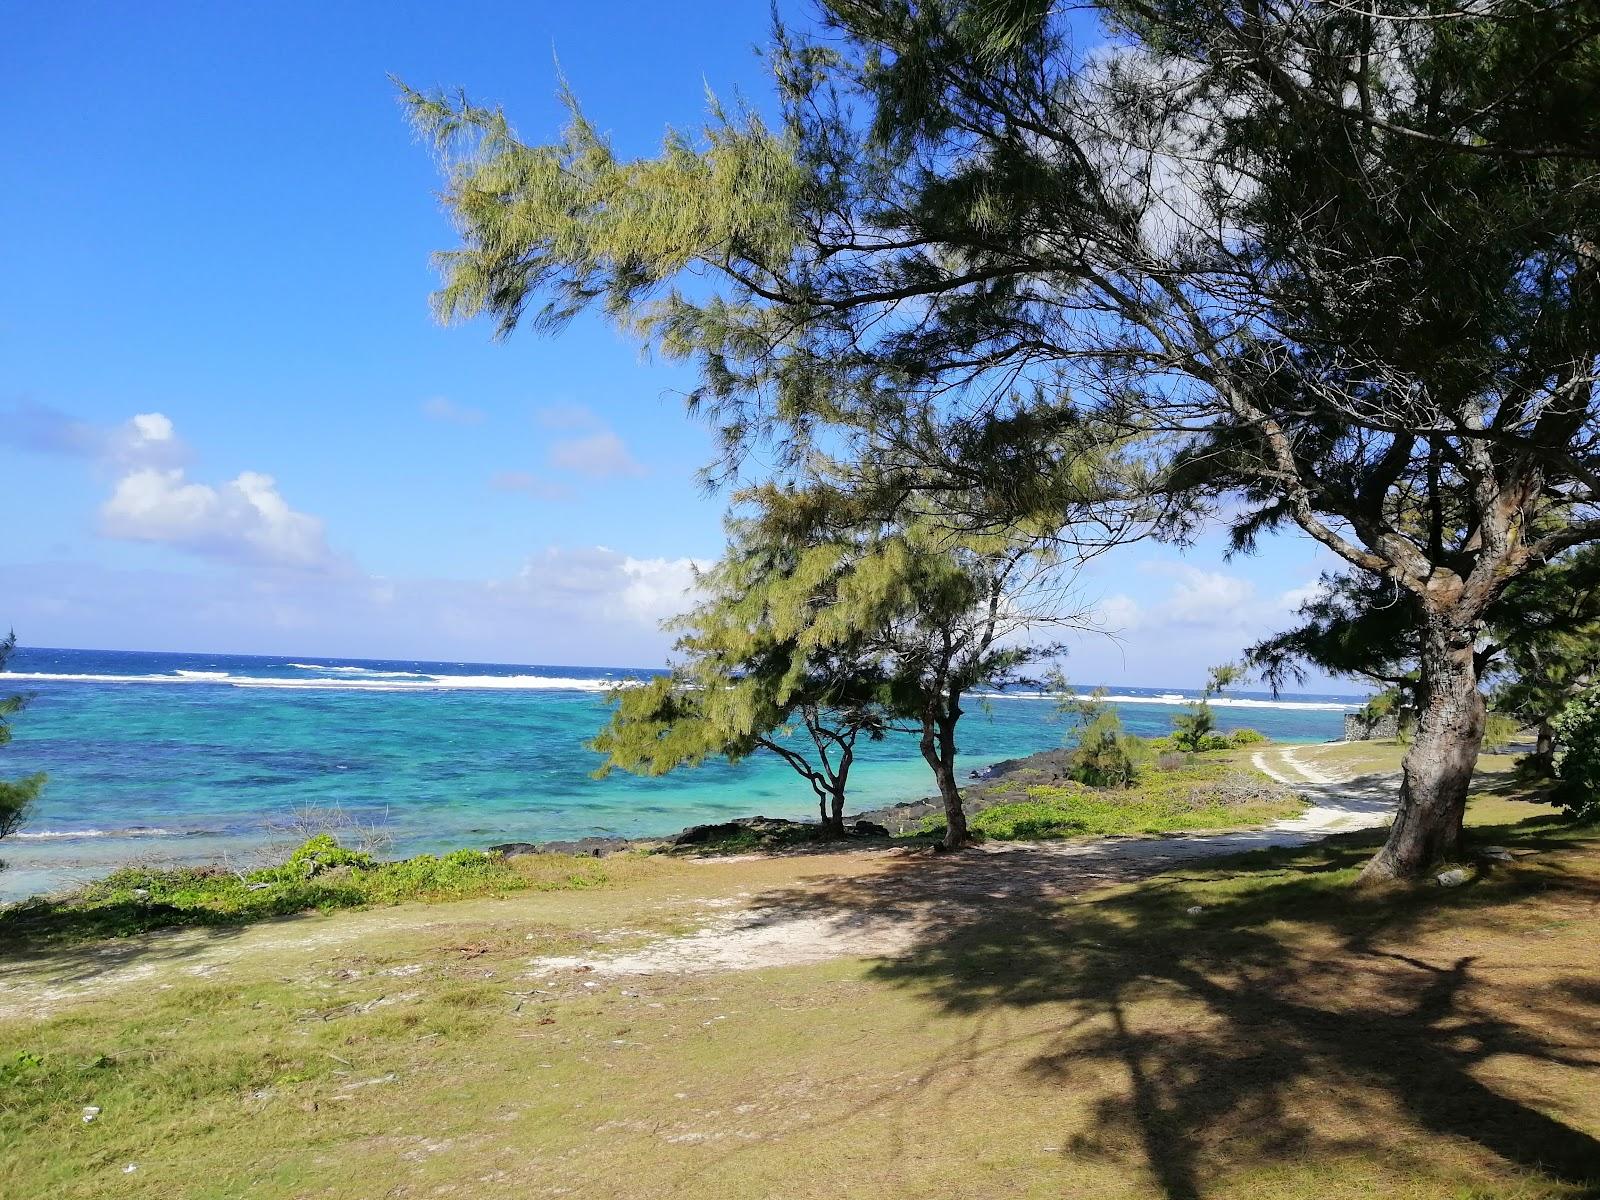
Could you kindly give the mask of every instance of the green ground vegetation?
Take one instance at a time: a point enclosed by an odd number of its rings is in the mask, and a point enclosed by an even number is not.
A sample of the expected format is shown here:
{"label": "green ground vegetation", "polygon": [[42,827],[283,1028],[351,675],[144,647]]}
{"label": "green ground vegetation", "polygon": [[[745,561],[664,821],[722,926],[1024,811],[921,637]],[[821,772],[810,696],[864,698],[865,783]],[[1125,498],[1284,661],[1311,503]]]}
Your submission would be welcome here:
{"label": "green ground vegetation", "polygon": [[[1477,862],[1467,886],[1372,892],[1350,886],[1381,832],[1201,865],[1114,889],[1055,892],[1041,885],[950,909],[899,956],[731,972],[620,978],[534,965],[539,956],[624,946],[685,921],[691,903],[745,903],[764,918],[798,913],[881,920],[925,886],[933,896],[986,856],[835,856],[714,862],[642,858],[645,872],[606,888],[304,916],[254,928],[216,927],[132,940],[114,960],[98,945],[0,961],[0,983],[45,980],[54,1000],[0,1021],[0,1143],[28,1151],[0,1156],[0,1195],[85,1200],[590,1194],[617,1198],[1081,1196],[1085,1200],[1323,1200],[1383,1195],[1418,1200],[1576,1200],[1600,1187],[1600,1107],[1593,1031],[1600,1018],[1600,840],[1504,790],[1472,800],[1474,841],[1509,848],[1514,860]],[[88,986],[111,962],[130,972],[118,991]]]}
{"label": "green ground vegetation", "polygon": [[62,896],[37,898],[0,910],[0,939],[75,940],[123,936],[164,928],[242,924],[309,911],[323,911],[416,901],[436,902],[535,890],[576,889],[604,886],[628,869],[622,860],[556,854],[513,857],[469,849],[380,863],[368,854],[344,848],[325,832],[308,839],[280,864],[249,872],[234,872],[219,866],[166,868],[131,866]]}
{"label": "green ground vegetation", "polygon": [[[1048,783],[1019,780],[984,791],[972,823],[973,830],[993,839],[1016,840],[1227,830],[1256,827],[1298,814],[1305,804],[1292,788],[1274,784],[1249,767],[1247,754],[1234,749],[1195,754],[1174,752],[1164,738],[1143,747],[1137,761],[1143,763],[1130,785],[1097,787],[1070,779]],[[931,816],[923,825],[926,833],[938,833],[940,818]]]}

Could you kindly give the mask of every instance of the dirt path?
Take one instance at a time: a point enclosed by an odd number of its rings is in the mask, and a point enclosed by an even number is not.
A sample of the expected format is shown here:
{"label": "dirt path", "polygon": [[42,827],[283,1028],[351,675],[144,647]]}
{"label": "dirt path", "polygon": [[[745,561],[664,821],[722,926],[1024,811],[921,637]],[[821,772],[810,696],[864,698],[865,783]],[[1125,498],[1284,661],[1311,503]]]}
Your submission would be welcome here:
{"label": "dirt path", "polygon": [[[1252,756],[1257,770],[1299,789],[1311,803],[1302,815],[1259,830],[1185,836],[1108,838],[1076,842],[990,843],[953,856],[899,849],[794,859],[781,884],[738,891],[734,875],[721,896],[691,893],[672,904],[696,926],[687,934],[662,938],[636,949],[527,961],[526,974],[537,977],[578,969],[609,975],[687,974],[810,964],[843,957],[892,957],[912,947],[931,924],[961,921],[996,904],[1022,904],[1155,875],[1182,863],[1262,848],[1301,845],[1329,834],[1380,825],[1393,809],[1394,781],[1385,775],[1338,783],[1288,748],[1269,748]],[[451,931],[452,937],[476,923],[538,918],[549,897],[524,894],[501,901],[478,901],[299,917],[237,929],[177,930],[20,960],[0,958],[0,1018],[45,1015],[75,1001],[117,992],[171,986],[170,979],[225,974],[250,963],[313,958],[393,940],[398,935]],[[740,859],[724,859],[709,869],[739,872]]]}
{"label": "dirt path", "polygon": [[988,843],[958,855],[930,859],[851,880],[847,886],[829,885],[764,896],[737,910],[708,912],[696,931],[623,953],[535,960],[535,975],[580,970],[616,975],[705,972],[806,964],[841,957],[891,957],[913,946],[931,923],[958,920],[976,904],[1066,894],[1155,875],[1186,862],[1264,848],[1300,846],[1330,834],[1380,826],[1394,809],[1395,781],[1391,775],[1339,781],[1301,759],[1295,747],[1281,747],[1254,754],[1253,765],[1274,780],[1297,787],[1311,804],[1303,814],[1257,830],[1169,837],[1106,838],[1080,842]]}

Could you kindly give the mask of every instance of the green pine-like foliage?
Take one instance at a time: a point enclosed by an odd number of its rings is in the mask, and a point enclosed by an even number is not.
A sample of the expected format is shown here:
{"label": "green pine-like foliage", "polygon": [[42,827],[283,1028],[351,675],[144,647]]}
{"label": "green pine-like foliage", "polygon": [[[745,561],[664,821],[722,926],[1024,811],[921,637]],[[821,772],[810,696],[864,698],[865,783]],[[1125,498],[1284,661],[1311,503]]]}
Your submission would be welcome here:
{"label": "green pine-like foliage", "polygon": [[[0,839],[9,835],[21,827],[33,802],[41,792],[45,782],[44,774],[34,774],[20,779],[0,780]],[[5,746],[12,738],[11,721],[25,707],[26,698],[18,694],[0,699],[0,747]],[[0,644],[0,672],[4,671],[10,656],[16,645],[15,634],[11,633]]]}

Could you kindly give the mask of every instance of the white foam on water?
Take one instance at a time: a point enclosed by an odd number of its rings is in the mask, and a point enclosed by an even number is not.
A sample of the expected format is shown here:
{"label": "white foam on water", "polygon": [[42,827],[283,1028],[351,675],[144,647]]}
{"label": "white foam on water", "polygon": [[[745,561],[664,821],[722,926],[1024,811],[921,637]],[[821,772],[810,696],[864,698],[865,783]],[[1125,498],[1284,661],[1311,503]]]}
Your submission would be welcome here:
{"label": "white foam on water", "polygon": [[[1212,707],[1225,708],[1330,711],[1355,711],[1363,706],[1358,702],[1273,700],[1229,697],[1212,697],[1207,701]],[[1148,704],[1168,706],[1195,703],[1200,696],[1189,697],[1178,693],[1168,693],[1152,696],[1108,693],[1102,696],[1087,694],[1074,695],[1070,698],[1077,701],[1101,701],[1113,704]],[[974,694],[985,699],[1022,699],[1055,700],[1062,698],[1058,694],[1035,692],[985,692]]]}
{"label": "white foam on water", "polygon": [[429,680],[437,677],[422,672],[404,671],[392,671],[356,666],[289,663],[289,667],[302,670],[335,673],[341,675],[377,678]]}
{"label": "white foam on water", "polygon": [[[557,690],[599,693],[644,682],[644,678],[585,678],[538,675],[432,675],[410,672],[386,672],[368,668],[326,666],[296,663],[287,665],[304,670],[341,672],[337,677],[287,677],[237,676],[221,671],[186,671],[142,675],[28,672],[7,672],[5,680],[53,682],[152,684],[206,684],[279,690],[393,691],[474,690],[485,691],[536,691]],[[1210,706],[1225,708],[1346,712],[1362,707],[1358,702],[1280,700],[1212,696]],[[1117,704],[1181,705],[1200,699],[1173,692],[1154,695],[1108,694],[1101,699]],[[977,692],[981,699],[1004,699],[1058,700],[1057,693],[1019,692]],[[1072,698],[1082,701],[1096,699],[1087,693]]]}
{"label": "white foam on water", "polygon": [[94,838],[178,837],[185,836],[182,832],[158,828],[127,828],[129,829],[43,830],[21,831],[10,835],[13,839],[52,840]]}
{"label": "white foam on water", "polygon": [[32,672],[7,672],[6,681],[188,685],[205,684],[249,688],[295,690],[406,691],[455,690],[562,690],[600,692],[638,682],[630,679],[587,679],[571,677],[531,675],[446,675],[411,678],[342,677],[338,678],[288,678],[237,676],[222,672],[183,672],[175,674],[134,675]]}

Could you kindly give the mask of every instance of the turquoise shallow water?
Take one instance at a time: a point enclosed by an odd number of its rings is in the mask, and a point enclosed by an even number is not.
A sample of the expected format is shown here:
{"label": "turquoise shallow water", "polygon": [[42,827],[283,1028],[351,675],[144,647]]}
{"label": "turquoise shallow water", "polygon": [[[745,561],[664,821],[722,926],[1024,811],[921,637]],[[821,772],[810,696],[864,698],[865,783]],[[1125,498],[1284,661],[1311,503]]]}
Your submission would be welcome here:
{"label": "turquoise shallow water", "polygon": [[[600,834],[654,835],[706,820],[755,813],[799,817],[814,813],[809,791],[779,760],[761,755],[736,766],[713,764],[655,779],[589,776],[598,760],[582,746],[605,718],[603,687],[647,672],[616,669],[22,649],[0,687],[33,696],[0,760],[5,776],[45,769],[51,779],[26,828],[1,846],[0,898],[11,899],[88,877],[125,861],[196,862],[244,852],[275,836],[267,828],[304,806],[333,807],[391,832],[396,854]],[[999,698],[971,703],[960,737],[964,770],[1059,744],[1065,731],[1048,700]],[[851,780],[855,807],[865,808],[927,794],[927,773],[910,738],[900,737],[866,748]],[[1294,697],[1287,705],[1219,708],[1221,727],[1252,726],[1280,740],[1316,741],[1340,736],[1343,706],[1335,697]],[[1142,735],[1166,732],[1178,707],[1149,689],[1125,691],[1117,700],[1127,728]]]}

